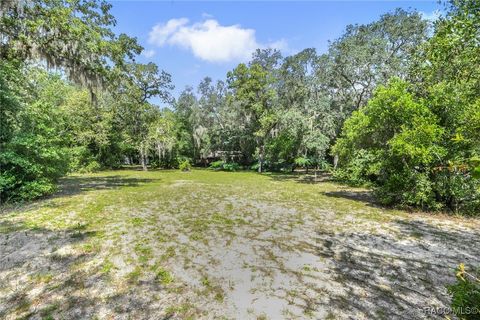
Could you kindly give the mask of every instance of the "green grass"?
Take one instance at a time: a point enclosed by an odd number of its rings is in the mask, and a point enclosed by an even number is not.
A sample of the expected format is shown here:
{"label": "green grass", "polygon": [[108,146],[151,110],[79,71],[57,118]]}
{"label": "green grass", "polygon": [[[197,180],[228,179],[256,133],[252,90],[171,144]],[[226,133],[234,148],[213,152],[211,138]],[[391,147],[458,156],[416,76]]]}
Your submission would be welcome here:
{"label": "green grass", "polygon": [[166,285],[167,285],[173,282],[174,280],[174,279],[170,272],[169,272],[161,267],[157,269],[156,274],[156,278],[161,284]]}
{"label": "green grass", "polygon": [[134,270],[127,274],[127,280],[130,284],[134,284],[137,283],[142,275],[143,271],[141,267],[140,266],[136,266]]}

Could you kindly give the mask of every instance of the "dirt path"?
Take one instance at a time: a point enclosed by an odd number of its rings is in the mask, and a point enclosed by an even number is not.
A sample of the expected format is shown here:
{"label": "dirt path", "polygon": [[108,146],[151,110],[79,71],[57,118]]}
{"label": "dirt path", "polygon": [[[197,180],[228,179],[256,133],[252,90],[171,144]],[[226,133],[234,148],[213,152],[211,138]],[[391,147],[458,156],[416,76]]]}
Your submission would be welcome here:
{"label": "dirt path", "polygon": [[328,182],[313,183],[300,177],[276,175],[261,176],[253,173],[226,173],[197,171],[187,174],[171,171],[150,172],[118,171],[68,178],[64,183],[63,191],[54,197],[15,209],[5,210],[0,219],[0,318],[67,319],[321,319],[426,319],[443,317],[428,314],[424,308],[448,307],[449,298],[444,286],[454,280],[454,268],[462,262],[469,266],[480,266],[480,224],[478,220],[409,213],[377,207],[366,190],[348,188]]}

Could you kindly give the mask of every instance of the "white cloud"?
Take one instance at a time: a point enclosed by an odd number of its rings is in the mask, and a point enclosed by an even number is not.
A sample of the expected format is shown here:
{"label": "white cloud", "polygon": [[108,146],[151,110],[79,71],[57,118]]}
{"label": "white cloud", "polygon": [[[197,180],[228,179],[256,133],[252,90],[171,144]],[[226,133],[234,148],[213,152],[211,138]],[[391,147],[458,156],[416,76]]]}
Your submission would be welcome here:
{"label": "white cloud", "polygon": [[258,48],[270,48],[285,49],[287,46],[286,40],[282,40],[265,44],[259,43],[256,38],[254,29],[243,28],[239,25],[223,26],[213,19],[208,19],[202,22],[189,24],[188,19],[184,18],[172,19],[165,24],[158,24],[153,27],[149,34],[149,43],[156,45],[160,47],[165,45],[176,46],[189,50],[198,58],[211,62],[245,61],[249,59],[253,51]]}
{"label": "white cloud", "polygon": [[156,52],[154,52],[156,51],[151,49],[149,50],[144,50],[142,53],[143,56],[147,58],[150,58],[154,56]]}
{"label": "white cloud", "polygon": [[158,24],[153,27],[149,34],[149,43],[154,44],[160,46],[164,45],[168,38],[168,37],[177,32],[180,27],[188,23],[188,19],[184,18],[174,19],[169,20],[166,24]]}
{"label": "white cloud", "polygon": [[421,16],[422,14],[423,19],[433,22],[437,20],[441,16],[442,12],[438,9],[428,13],[426,12],[420,12]]}

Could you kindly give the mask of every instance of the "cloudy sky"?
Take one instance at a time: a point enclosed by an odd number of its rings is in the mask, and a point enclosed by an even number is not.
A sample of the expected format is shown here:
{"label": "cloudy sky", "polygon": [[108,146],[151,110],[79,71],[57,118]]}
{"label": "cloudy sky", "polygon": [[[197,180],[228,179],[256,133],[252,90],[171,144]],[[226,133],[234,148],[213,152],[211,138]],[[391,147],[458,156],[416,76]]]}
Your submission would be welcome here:
{"label": "cloudy sky", "polygon": [[126,33],[137,38],[145,50],[138,61],[143,62],[152,61],[171,74],[176,88],[174,93],[175,97],[188,85],[196,86],[205,75],[217,79],[224,79],[226,72],[232,69],[240,62],[248,61],[251,54],[256,48],[278,48],[285,56],[310,47],[316,48],[320,52],[325,52],[328,46],[328,41],[339,37],[347,24],[366,23],[378,19],[381,14],[391,11],[398,7],[417,10],[432,19],[442,7],[435,1],[313,1],[303,2],[269,1],[261,2],[255,1],[237,2],[215,1],[202,2],[170,1],[124,1],[111,1],[113,5],[112,11],[117,19],[116,31]]}

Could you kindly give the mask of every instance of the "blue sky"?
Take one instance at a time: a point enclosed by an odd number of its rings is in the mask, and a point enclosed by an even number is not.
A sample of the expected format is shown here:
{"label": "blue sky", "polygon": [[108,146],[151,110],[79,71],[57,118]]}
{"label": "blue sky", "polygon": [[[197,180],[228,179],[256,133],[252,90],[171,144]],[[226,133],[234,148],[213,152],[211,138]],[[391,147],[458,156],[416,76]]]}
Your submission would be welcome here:
{"label": "blue sky", "polygon": [[367,23],[378,19],[381,14],[391,11],[398,7],[417,10],[430,16],[443,7],[435,1],[317,1],[301,2],[271,1],[261,2],[255,1],[239,2],[211,1],[206,2],[166,1],[135,1],[112,1],[112,12],[117,19],[116,31],[136,37],[146,51],[138,58],[139,63],[153,61],[162,69],[172,74],[172,78],[175,85],[174,96],[178,95],[187,85],[196,86],[205,75],[217,79],[224,79],[227,71],[233,69],[238,63],[247,61],[253,47],[279,48],[285,56],[310,47],[316,48],[319,53],[327,51],[329,40],[333,40],[340,36],[348,24]]}

